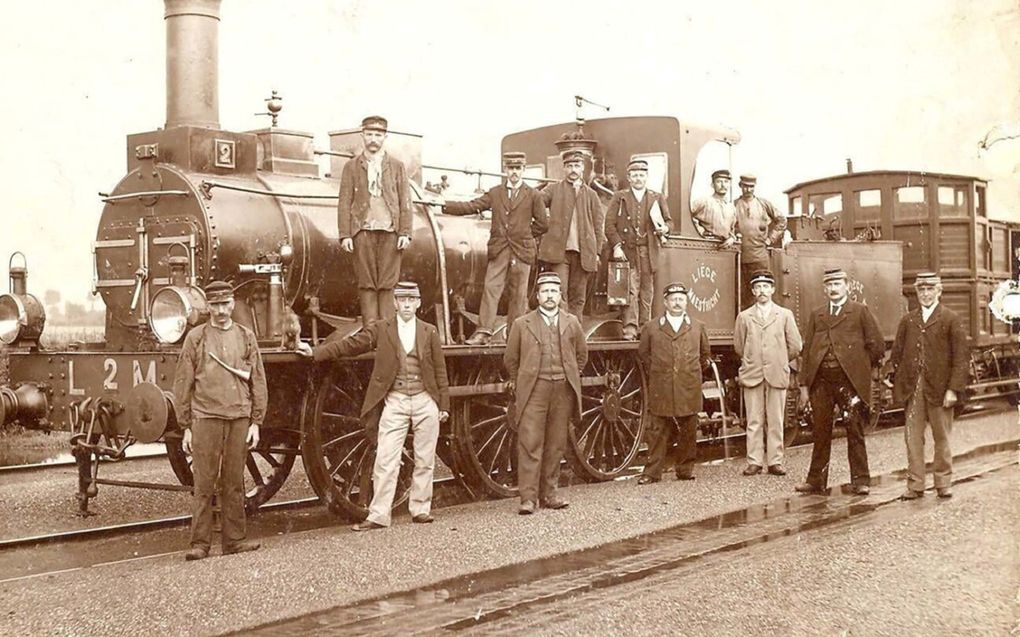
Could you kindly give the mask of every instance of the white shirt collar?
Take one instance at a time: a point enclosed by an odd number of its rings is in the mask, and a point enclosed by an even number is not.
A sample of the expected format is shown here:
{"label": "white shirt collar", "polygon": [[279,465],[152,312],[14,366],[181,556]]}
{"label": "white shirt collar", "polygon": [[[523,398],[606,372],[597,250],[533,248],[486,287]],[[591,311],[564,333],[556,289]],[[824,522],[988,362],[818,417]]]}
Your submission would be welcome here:
{"label": "white shirt collar", "polygon": [[539,307],[538,310],[545,320],[547,324],[555,324],[557,320],[559,312],[558,309],[552,313],[546,312],[543,308]]}
{"label": "white shirt collar", "polygon": [[925,324],[931,317],[938,305],[938,300],[929,307],[921,306],[922,317]]}
{"label": "white shirt collar", "polygon": [[630,187],[632,194],[637,201],[640,202],[642,201],[644,196],[647,191],[647,188],[643,188],[639,190],[632,187]]}
{"label": "white shirt collar", "polygon": [[665,315],[666,320],[669,322],[674,331],[678,331],[683,323],[689,323],[690,321],[688,314],[686,312],[679,316],[673,316],[667,312]]}
{"label": "white shirt collar", "polygon": [[770,301],[765,304],[760,304],[756,303],[755,306],[761,317],[765,318],[771,313],[773,308],[774,302],[770,300]]}
{"label": "white shirt collar", "polygon": [[398,334],[405,353],[409,353],[415,348],[416,317],[412,317],[409,321],[405,321],[397,314],[397,324]]}
{"label": "white shirt collar", "polygon": [[849,297],[848,296],[843,298],[840,302],[836,302],[830,301],[830,312],[834,308],[842,309],[848,301]]}

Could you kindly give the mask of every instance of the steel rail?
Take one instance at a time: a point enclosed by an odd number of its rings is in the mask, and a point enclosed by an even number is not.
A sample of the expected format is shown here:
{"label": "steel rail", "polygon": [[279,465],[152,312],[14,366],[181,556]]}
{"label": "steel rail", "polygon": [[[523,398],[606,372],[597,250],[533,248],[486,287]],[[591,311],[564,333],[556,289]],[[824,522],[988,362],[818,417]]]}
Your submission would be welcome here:
{"label": "steel rail", "polygon": [[[52,462],[32,463],[14,465],[0,466],[0,475],[20,473],[26,473],[54,468],[76,467],[76,461],[72,459]],[[167,457],[165,452],[159,452],[146,454],[127,456],[119,460],[100,459],[105,464],[120,464],[127,461],[144,460]]]}

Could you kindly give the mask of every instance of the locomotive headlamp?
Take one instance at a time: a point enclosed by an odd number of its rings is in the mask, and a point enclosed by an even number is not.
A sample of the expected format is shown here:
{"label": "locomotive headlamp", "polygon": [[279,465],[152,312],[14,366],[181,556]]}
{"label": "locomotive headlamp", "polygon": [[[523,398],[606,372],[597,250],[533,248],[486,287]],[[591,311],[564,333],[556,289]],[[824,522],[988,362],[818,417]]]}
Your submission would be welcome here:
{"label": "locomotive headlamp", "polygon": [[199,288],[192,286],[179,287],[171,286],[160,290],[153,296],[149,317],[150,327],[154,335],[160,342],[170,344],[179,342],[188,330],[203,321],[209,314],[204,294]]}
{"label": "locomotive headlamp", "polygon": [[[45,325],[45,311],[38,299],[27,292],[27,261],[22,253],[16,251],[11,257],[9,263],[9,275],[10,289],[9,293],[0,295],[0,343],[11,345],[19,342],[33,344],[37,343]],[[14,265],[14,258],[20,254],[23,265]]]}

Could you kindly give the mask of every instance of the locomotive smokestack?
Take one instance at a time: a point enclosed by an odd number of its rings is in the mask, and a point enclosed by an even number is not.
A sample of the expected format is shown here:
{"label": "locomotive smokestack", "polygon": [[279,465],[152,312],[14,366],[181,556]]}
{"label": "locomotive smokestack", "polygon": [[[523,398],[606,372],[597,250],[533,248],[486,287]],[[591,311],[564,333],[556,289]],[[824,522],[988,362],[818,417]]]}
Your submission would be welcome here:
{"label": "locomotive smokestack", "polygon": [[166,42],[166,128],[187,125],[208,128],[219,128],[218,103],[218,28],[220,16],[220,0],[165,0]]}

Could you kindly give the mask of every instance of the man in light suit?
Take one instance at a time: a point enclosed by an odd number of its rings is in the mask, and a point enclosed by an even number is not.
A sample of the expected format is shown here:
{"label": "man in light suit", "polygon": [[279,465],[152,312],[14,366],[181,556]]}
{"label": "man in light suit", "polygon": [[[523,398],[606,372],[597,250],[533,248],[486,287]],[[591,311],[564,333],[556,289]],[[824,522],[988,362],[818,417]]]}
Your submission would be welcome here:
{"label": "man in light suit", "polygon": [[[659,246],[665,241],[670,228],[670,217],[666,199],[659,193],[646,189],[648,165],[646,160],[637,159],[630,162],[628,169],[630,188],[616,192],[607,207],[605,232],[607,240],[613,248],[613,258],[618,261],[627,261],[630,266],[628,303],[623,312],[624,328],[623,335],[626,340],[637,340],[639,328],[650,319],[653,290],[653,279],[658,258]],[[661,225],[657,225],[651,214],[656,205],[661,214]]]}
{"label": "man in light suit", "polygon": [[520,498],[519,514],[526,515],[535,513],[537,504],[544,508],[563,509],[569,504],[557,494],[560,466],[567,442],[569,421],[579,415],[581,406],[581,388],[580,373],[587,361],[587,348],[584,334],[578,319],[560,308],[560,278],[555,272],[545,272],[539,275],[536,284],[539,307],[518,318],[511,327],[504,355],[504,363],[516,395],[516,412],[518,416],[518,482]]}
{"label": "man in light suit", "polygon": [[765,441],[767,436],[767,461],[768,473],[774,475],[786,475],[783,465],[783,421],[787,390],[790,380],[791,364],[801,352],[802,342],[792,311],[771,301],[775,291],[775,279],[770,271],[761,271],[751,276],[750,285],[756,303],[739,314],[736,321],[734,335],[734,351],[742,358],[737,377],[742,387],[746,416],[747,466],[743,473],[746,477],[762,473],[765,457]]}

